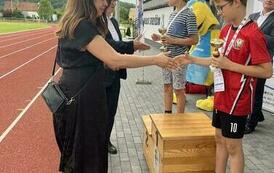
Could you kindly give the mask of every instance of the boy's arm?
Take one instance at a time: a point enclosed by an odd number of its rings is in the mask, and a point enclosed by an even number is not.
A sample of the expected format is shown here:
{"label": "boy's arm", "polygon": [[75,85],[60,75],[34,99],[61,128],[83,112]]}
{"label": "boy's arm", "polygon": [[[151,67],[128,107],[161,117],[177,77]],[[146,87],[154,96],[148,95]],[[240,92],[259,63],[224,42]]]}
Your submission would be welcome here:
{"label": "boy's arm", "polygon": [[270,62],[253,65],[248,65],[248,66],[236,63],[230,60],[227,57],[221,56],[217,58],[212,57],[212,65],[216,67],[239,73],[249,76],[253,77],[262,78],[269,78],[272,76],[273,72],[272,64]]}
{"label": "boy's arm", "polygon": [[200,58],[191,56],[188,54],[181,54],[183,55],[176,56],[174,60],[176,64],[180,66],[183,65],[192,64],[196,64],[204,66],[209,66],[211,63],[211,58]]}
{"label": "boy's arm", "polygon": [[273,73],[272,63],[265,63],[256,65],[252,65],[246,66],[240,64],[234,63],[230,66],[229,70],[232,71],[244,74],[248,76],[250,76],[260,78],[271,78]]}
{"label": "boy's arm", "polygon": [[196,35],[190,35],[190,37],[186,38],[170,38],[172,39],[171,44],[178,45],[185,45],[189,46],[197,44],[199,39],[198,34],[194,34]]}
{"label": "boy's arm", "polygon": [[193,57],[187,54],[183,54],[176,57],[175,58],[175,62],[180,65],[195,64],[206,66],[212,65],[213,66],[231,71],[243,74],[249,76],[261,78],[269,78],[272,76],[273,72],[272,64],[270,63],[271,62],[254,65],[248,65],[250,66],[243,65],[233,62],[227,58],[223,56],[216,58],[213,57],[208,59],[203,58]]}

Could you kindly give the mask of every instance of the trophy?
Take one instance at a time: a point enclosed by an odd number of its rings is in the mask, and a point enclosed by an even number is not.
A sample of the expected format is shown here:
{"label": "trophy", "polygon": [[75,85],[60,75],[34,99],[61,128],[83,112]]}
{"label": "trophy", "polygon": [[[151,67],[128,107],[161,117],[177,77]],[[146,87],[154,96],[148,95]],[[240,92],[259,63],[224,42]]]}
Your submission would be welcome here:
{"label": "trophy", "polygon": [[[212,55],[217,58],[220,56],[219,50],[218,49],[222,47],[224,43],[224,40],[220,39],[217,38],[217,39],[210,40],[212,41],[210,42],[212,47],[213,47]],[[212,72],[216,71],[216,67],[214,67],[210,65],[210,68]]]}
{"label": "trophy", "polygon": [[[161,35],[161,38],[164,36],[167,31],[167,29],[166,28],[162,26],[162,27],[158,29],[158,31]],[[163,44],[160,48],[161,51],[163,52],[167,52],[167,47],[164,45]]]}

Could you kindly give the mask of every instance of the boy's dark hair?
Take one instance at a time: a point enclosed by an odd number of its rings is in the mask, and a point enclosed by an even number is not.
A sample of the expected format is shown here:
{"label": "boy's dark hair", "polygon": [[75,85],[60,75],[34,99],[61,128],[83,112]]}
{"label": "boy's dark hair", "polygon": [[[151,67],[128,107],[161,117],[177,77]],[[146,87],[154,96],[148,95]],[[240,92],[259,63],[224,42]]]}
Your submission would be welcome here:
{"label": "boy's dark hair", "polygon": [[[247,0],[240,0],[243,5],[246,6],[247,6]],[[224,0],[231,3],[232,3],[236,0]],[[218,2],[220,0],[215,0],[213,1]]]}

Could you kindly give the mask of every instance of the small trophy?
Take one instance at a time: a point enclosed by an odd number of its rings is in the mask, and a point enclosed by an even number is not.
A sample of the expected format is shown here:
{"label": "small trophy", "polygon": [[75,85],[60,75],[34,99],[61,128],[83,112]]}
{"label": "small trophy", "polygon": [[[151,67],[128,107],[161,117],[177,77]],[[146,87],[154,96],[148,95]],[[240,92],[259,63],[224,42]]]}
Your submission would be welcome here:
{"label": "small trophy", "polygon": [[[222,47],[224,43],[224,40],[220,39],[217,38],[217,39],[210,40],[212,41],[210,42],[212,47],[213,47],[213,50],[212,55],[217,58],[221,55],[220,54],[218,50],[218,49]],[[210,65],[210,68],[212,72],[216,71],[216,67],[214,67]]]}
{"label": "small trophy", "polygon": [[[158,29],[158,31],[161,35],[161,37],[163,37],[167,31],[167,29],[166,28],[162,26],[162,27]],[[160,48],[160,51],[163,52],[167,52],[167,47],[164,45],[163,44]]]}

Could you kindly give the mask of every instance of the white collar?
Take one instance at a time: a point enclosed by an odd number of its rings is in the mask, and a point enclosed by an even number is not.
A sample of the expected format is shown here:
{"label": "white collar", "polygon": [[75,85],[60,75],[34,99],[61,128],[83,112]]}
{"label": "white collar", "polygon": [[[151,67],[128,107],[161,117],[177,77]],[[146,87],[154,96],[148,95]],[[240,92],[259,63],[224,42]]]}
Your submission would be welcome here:
{"label": "white collar", "polygon": [[268,17],[272,12],[273,14],[274,10],[271,11],[265,14],[264,15],[262,10],[260,13],[260,16],[263,16]]}

